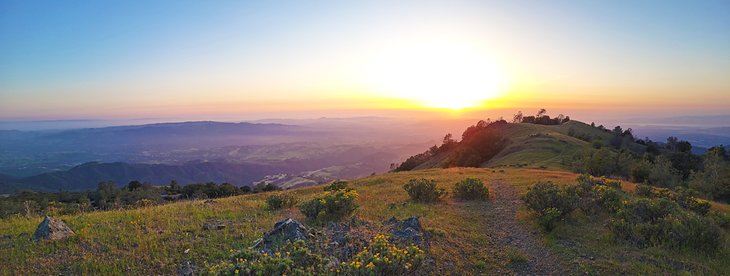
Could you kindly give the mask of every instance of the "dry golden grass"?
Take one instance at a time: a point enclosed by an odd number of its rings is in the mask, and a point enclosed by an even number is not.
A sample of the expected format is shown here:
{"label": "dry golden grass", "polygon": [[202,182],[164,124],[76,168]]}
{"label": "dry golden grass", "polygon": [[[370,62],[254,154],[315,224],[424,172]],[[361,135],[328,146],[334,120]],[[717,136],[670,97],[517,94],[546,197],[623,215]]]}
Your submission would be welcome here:
{"label": "dry golden grass", "polygon": [[[189,201],[137,209],[96,212],[60,217],[79,235],[62,241],[34,242],[29,239],[41,218],[16,217],[0,221],[0,274],[129,274],[174,274],[183,261],[190,260],[200,268],[226,257],[232,249],[248,247],[277,221],[287,217],[303,220],[303,216],[294,208],[275,211],[268,210],[265,205],[266,193],[218,199],[209,205],[201,201]],[[436,180],[439,186],[450,192],[456,182],[467,177],[480,178],[488,186],[495,181],[509,183],[521,193],[537,181],[544,180],[566,185],[574,183],[577,175],[570,172],[526,169],[452,168],[393,173],[373,176],[352,181],[350,186],[359,192],[359,208],[354,215],[377,224],[393,216],[401,219],[411,216],[420,216],[423,226],[434,234],[429,251],[436,261],[437,268],[445,272],[462,272],[466,274],[494,271],[509,271],[509,261],[516,253],[490,243],[486,233],[491,223],[483,214],[491,208],[490,202],[455,201],[449,196],[443,203],[429,204],[411,203],[402,187],[411,178],[427,178]],[[643,250],[615,243],[609,239],[607,231],[599,224],[584,222],[560,227],[552,234],[546,236],[547,243],[568,265],[577,258],[581,265],[579,271],[612,273],[671,272],[666,265],[673,260],[700,265],[710,271],[726,268],[727,263],[689,253],[674,253],[659,249]],[[301,202],[321,191],[323,187],[310,187],[291,191]],[[203,223],[213,220],[223,222],[228,226],[222,230],[202,230]],[[529,214],[520,211],[518,218],[528,227],[533,227]],[[557,242],[567,237],[574,240],[580,246],[566,247]],[[578,256],[584,253],[602,257],[589,263]],[[640,263],[641,257],[659,261],[653,265]],[[727,205],[714,204],[713,209],[728,210]],[[632,190],[634,185],[626,182],[623,189]],[[626,254],[637,258],[625,258]]]}

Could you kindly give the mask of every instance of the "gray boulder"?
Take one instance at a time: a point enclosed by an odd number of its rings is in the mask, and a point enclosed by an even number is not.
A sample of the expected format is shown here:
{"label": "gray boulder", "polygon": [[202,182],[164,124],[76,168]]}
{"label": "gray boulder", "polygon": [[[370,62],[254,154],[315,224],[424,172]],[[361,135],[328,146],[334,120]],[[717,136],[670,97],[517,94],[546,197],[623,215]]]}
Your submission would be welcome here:
{"label": "gray boulder", "polygon": [[44,220],[40,223],[35,232],[32,239],[36,241],[41,240],[58,240],[66,238],[76,234],[63,222],[59,220],[46,216]]}
{"label": "gray boulder", "polygon": [[176,275],[185,276],[191,276],[196,275],[196,271],[197,269],[195,265],[192,262],[188,261],[184,261],[178,270],[178,274]]}
{"label": "gray boulder", "polygon": [[392,216],[390,219],[384,223],[391,226],[391,233],[393,238],[403,242],[406,242],[418,244],[422,244],[426,240],[427,236],[424,232],[421,225],[418,217],[411,217],[403,220],[399,220]]}
{"label": "gray boulder", "polygon": [[307,241],[310,236],[308,229],[302,224],[297,221],[290,218],[288,218],[276,223],[271,231],[265,233],[263,237],[255,242],[253,248],[259,249],[265,251],[270,251],[274,248],[286,243],[288,241],[293,242],[299,240]]}

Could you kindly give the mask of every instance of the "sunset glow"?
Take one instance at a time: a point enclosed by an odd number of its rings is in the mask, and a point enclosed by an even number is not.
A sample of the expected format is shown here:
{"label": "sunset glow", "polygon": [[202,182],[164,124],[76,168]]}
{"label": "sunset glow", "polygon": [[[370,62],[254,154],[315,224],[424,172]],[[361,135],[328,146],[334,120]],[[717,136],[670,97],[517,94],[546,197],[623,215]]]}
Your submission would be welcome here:
{"label": "sunset glow", "polygon": [[507,77],[504,73],[485,53],[466,44],[428,42],[419,44],[400,46],[389,50],[382,54],[373,62],[371,70],[368,75],[373,85],[373,92],[415,101],[425,107],[458,109],[482,106],[483,101],[493,99],[501,95],[507,87]]}

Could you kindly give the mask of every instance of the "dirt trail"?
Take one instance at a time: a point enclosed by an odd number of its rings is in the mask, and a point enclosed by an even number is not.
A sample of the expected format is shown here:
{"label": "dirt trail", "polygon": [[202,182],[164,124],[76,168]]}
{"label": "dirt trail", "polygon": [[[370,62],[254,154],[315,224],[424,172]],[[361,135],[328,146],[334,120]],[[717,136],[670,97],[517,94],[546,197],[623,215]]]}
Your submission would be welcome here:
{"label": "dirt trail", "polygon": [[491,203],[492,207],[487,215],[490,221],[489,234],[491,243],[499,246],[501,250],[507,250],[512,249],[523,253],[527,259],[526,262],[515,262],[511,267],[513,272],[520,275],[560,275],[569,274],[569,271],[565,271],[558,258],[547,248],[543,245],[541,234],[520,222],[516,218],[517,211],[521,203],[517,190],[510,185],[500,180],[491,181],[491,191],[495,196]]}

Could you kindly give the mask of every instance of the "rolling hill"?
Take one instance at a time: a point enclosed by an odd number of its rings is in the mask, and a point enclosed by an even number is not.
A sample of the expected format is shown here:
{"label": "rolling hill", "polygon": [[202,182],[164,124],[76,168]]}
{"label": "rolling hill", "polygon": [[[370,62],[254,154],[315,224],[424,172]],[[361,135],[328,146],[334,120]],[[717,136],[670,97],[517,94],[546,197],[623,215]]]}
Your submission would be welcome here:
{"label": "rolling hill", "polygon": [[[525,166],[562,169],[567,169],[574,156],[592,147],[592,143],[577,137],[589,137],[593,141],[598,141],[604,146],[613,137],[611,133],[578,121],[571,121],[558,125],[544,125],[528,123],[494,123],[478,131],[492,136],[482,139],[465,139],[451,146],[441,150],[418,163],[413,169],[445,168],[453,166],[455,160],[464,159],[463,155],[466,150],[494,147],[496,152],[489,155],[470,166],[479,167],[496,167]],[[632,142],[625,146],[636,151],[643,151],[643,146]]]}

